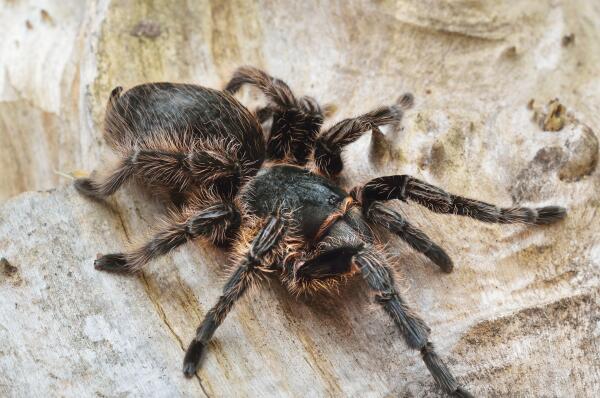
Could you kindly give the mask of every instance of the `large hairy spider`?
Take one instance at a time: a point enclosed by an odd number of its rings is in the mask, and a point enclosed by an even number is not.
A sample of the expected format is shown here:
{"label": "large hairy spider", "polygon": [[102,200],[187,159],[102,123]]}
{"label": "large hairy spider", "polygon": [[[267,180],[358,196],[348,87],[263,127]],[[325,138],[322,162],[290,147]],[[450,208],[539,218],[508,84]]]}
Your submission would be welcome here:
{"label": "large hairy spider", "polygon": [[[331,180],[343,169],[342,149],[365,133],[383,125],[400,123],[404,109],[412,105],[412,95],[406,94],[394,105],[381,107],[357,117],[343,120],[323,131],[324,111],[312,97],[296,97],[284,82],[252,67],[243,67],[237,70],[223,92],[194,85],[163,83],[138,85],[123,94],[120,87],[112,91],[106,112],[105,138],[122,157],[115,169],[105,179],[85,178],[76,180],[75,185],[80,192],[91,197],[102,198],[112,194],[127,181],[134,179],[166,198],[172,207],[170,222],[144,245],[132,251],[101,256],[93,263],[98,270],[128,273],[138,271],[148,262],[193,239],[203,237],[219,245],[235,245],[237,269],[231,275],[214,307],[208,311],[185,355],[183,369],[185,376],[194,376],[205,347],[234,304],[258,277],[265,274],[276,275],[291,293],[317,292],[337,284],[350,276],[360,275],[384,311],[391,317],[410,347],[420,351],[424,362],[436,381],[447,393],[462,397],[472,396],[454,378],[429,341],[430,329],[407,305],[394,283],[394,274],[371,226],[377,225],[396,234],[448,273],[454,265],[445,251],[383,202],[393,200],[411,201],[439,213],[467,216],[484,222],[549,224],[565,217],[565,209],[557,206],[500,208],[480,201],[457,196],[408,175],[394,175],[376,178],[348,192]],[[245,84],[253,85],[265,94],[268,104],[253,114],[232,96]],[[261,123],[271,121],[268,139],[264,138]]]}

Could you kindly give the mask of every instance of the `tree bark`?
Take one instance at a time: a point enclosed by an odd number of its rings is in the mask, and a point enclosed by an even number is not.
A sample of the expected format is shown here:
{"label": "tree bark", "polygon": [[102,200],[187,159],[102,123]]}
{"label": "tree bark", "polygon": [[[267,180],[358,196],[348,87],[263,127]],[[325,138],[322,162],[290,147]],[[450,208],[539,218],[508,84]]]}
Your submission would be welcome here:
{"label": "tree bark", "polygon": [[[399,129],[366,135],[347,149],[342,183],[347,189],[381,175],[410,174],[455,193],[505,206],[558,204],[568,209],[567,219],[551,227],[487,225],[463,218],[433,214],[414,205],[396,204],[406,217],[449,252],[456,266],[449,275],[391,236],[387,246],[403,279],[398,283],[432,329],[432,340],[461,382],[477,396],[598,396],[600,392],[600,222],[600,180],[597,133],[600,117],[600,6],[590,1],[527,0],[427,2],[419,1],[165,1],[37,1],[0,2],[0,177],[0,371],[0,395],[12,397],[49,396],[159,396],[286,396],[421,397],[442,396],[418,354],[408,348],[388,317],[374,305],[358,281],[351,282],[335,297],[291,298],[276,281],[262,285],[237,305],[213,338],[197,378],[186,380],[180,372],[184,351],[200,321],[218,297],[228,271],[228,254],[203,243],[190,244],[148,265],[140,276],[126,277],[94,271],[95,254],[118,251],[145,238],[163,209],[143,192],[126,187],[104,204],[88,200],[75,193],[69,177],[105,168],[114,158],[103,141],[100,124],[110,89],[150,81],[192,82],[219,89],[238,65],[257,65],[289,83],[293,90],[338,107],[328,124],[394,102],[403,92],[412,92],[417,100]],[[247,104],[257,100],[251,91],[242,98]]]}

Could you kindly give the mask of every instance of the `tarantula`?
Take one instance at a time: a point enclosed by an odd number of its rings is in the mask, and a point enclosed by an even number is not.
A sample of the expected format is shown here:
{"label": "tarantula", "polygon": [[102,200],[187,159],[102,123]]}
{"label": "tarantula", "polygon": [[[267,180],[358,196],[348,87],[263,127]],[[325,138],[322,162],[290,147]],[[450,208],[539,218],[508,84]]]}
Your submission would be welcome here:
{"label": "tarantula", "polygon": [[[191,84],[156,83],[138,85],[123,94],[121,86],[114,89],[108,102],[105,121],[105,138],[122,159],[106,178],[82,178],[74,181],[78,191],[90,197],[105,198],[129,180],[135,180],[165,198],[172,209],[169,223],[145,244],[131,252],[102,255],[93,263],[98,270],[130,273],[140,270],[147,262],[191,240],[202,237],[220,246],[233,245],[237,267],[226,283],[216,305],[206,314],[185,354],[182,372],[189,377],[195,374],[204,348],[235,303],[259,276],[266,274],[276,275],[287,289],[294,294],[328,289],[350,276],[359,275],[374,294],[375,300],[392,319],[411,348],[418,350],[436,382],[448,393],[460,397],[472,396],[452,375],[429,341],[430,328],[407,305],[394,283],[394,274],[371,227],[376,225],[395,234],[447,272],[453,269],[452,259],[440,247],[383,202],[393,200],[412,201],[434,212],[466,216],[485,222],[549,224],[565,217],[565,209],[557,206],[500,208],[483,202],[454,195],[409,175],[394,175],[376,178],[347,192],[332,180],[343,170],[342,149],[365,133],[385,125],[399,123],[405,109],[412,105],[412,95],[406,94],[394,105],[380,107],[357,117],[343,120],[321,132],[325,117],[323,108],[310,96],[297,97],[286,83],[256,68],[242,67],[237,70],[223,92]],[[263,92],[268,104],[253,114],[232,96],[246,83]],[[265,140],[262,124],[270,121],[270,132]]]}

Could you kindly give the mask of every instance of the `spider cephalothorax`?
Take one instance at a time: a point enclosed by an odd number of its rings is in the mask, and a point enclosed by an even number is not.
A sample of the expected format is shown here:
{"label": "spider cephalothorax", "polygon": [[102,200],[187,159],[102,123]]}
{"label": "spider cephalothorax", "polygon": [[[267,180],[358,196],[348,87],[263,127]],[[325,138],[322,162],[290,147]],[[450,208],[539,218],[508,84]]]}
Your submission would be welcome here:
{"label": "spider cephalothorax", "polygon": [[[149,261],[192,239],[203,237],[219,245],[234,244],[236,267],[215,306],[207,313],[185,355],[183,371],[188,377],[194,374],[205,346],[227,314],[256,278],[265,274],[276,275],[292,294],[327,289],[354,275],[360,275],[375,296],[375,300],[394,321],[410,347],[420,351],[424,361],[436,381],[447,393],[464,397],[471,396],[454,378],[429,341],[430,329],[407,305],[394,283],[394,274],[371,226],[376,225],[396,234],[447,272],[454,268],[450,257],[423,233],[408,223],[399,213],[382,203],[391,200],[412,201],[435,212],[468,216],[484,222],[548,224],[564,218],[565,210],[554,205],[535,209],[522,207],[503,208],[451,194],[408,175],[396,175],[377,178],[348,192],[330,179],[343,170],[342,149],[365,133],[382,125],[399,123],[404,109],[412,105],[412,96],[404,94],[396,104],[379,108],[358,117],[343,120],[323,131],[324,111],[311,97],[297,98],[284,82],[254,68],[239,68],[223,92],[194,85],[163,83],[139,85],[122,94],[122,88],[113,89],[107,108],[105,134],[107,140],[121,156],[121,161],[105,179],[87,178],[75,180],[77,189],[88,196],[102,198],[113,193],[128,180],[135,180],[165,198],[172,208],[171,221],[146,244],[131,252],[103,255],[94,262],[97,269],[116,272],[135,272]],[[266,95],[268,105],[252,114],[232,96],[244,84],[254,85]],[[270,120],[270,130],[266,141],[260,124]],[[312,159],[312,168],[303,167]]]}

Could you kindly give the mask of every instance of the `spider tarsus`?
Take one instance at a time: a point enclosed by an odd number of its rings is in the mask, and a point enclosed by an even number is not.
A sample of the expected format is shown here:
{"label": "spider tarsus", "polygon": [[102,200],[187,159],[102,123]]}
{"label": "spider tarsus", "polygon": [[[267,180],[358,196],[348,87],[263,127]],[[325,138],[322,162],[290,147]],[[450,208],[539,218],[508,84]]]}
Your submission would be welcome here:
{"label": "spider tarsus", "polygon": [[197,340],[193,340],[187,350],[184,359],[183,368],[183,372],[185,376],[189,378],[194,376],[196,372],[202,355],[204,351],[205,345],[203,342]]}
{"label": "spider tarsus", "polygon": [[403,94],[396,100],[396,103],[401,109],[406,110],[412,108],[414,104],[414,94],[408,92]]}
{"label": "spider tarsus", "polygon": [[189,378],[193,377],[196,372],[196,365],[192,363],[184,363],[183,370],[184,375]]}
{"label": "spider tarsus", "polygon": [[127,259],[123,253],[113,253],[99,256],[94,262],[94,269],[99,270],[110,272],[114,272],[121,273],[126,272],[127,266]]}
{"label": "spider tarsus", "polygon": [[117,168],[103,181],[99,181],[89,178],[79,178],[74,181],[75,188],[82,194],[88,197],[99,200],[116,192],[132,175],[133,170],[129,159],[123,159]]}
{"label": "spider tarsus", "polygon": [[425,254],[429,259],[441,268],[443,272],[450,273],[453,271],[454,265],[452,260],[444,250],[437,246],[432,246]]}
{"label": "spider tarsus", "polygon": [[534,223],[540,225],[545,225],[554,223],[563,219],[566,215],[566,209],[562,207],[558,206],[548,206],[542,207],[537,209],[537,217]]}
{"label": "spider tarsus", "polygon": [[93,180],[89,178],[77,178],[74,182],[75,189],[80,193],[88,197],[94,198],[98,198],[97,189],[94,184]]}
{"label": "spider tarsus", "polygon": [[446,364],[442,360],[436,352],[431,342],[427,342],[421,349],[422,358],[430,372],[438,384],[449,394],[455,394],[463,391],[457,381],[451,373]]}
{"label": "spider tarsus", "polygon": [[113,88],[110,94],[110,99],[112,100],[116,99],[120,96],[123,91],[123,87],[121,86],[115,86],[117,87]]}

